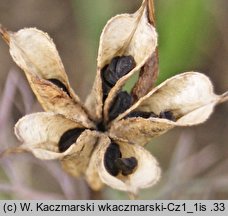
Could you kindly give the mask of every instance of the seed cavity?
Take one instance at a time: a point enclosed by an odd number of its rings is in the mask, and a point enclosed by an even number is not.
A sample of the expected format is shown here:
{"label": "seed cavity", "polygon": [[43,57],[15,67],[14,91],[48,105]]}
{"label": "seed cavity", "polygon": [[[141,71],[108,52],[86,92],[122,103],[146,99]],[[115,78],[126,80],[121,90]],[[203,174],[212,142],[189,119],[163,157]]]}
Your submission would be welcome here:
{"label": "seed cavity", "polygon": [[104,156],[104,165],[108,173],[113,176],[117,176],[120,173],[125,176],[129,175],[133,173],[138,164],[137,159],[134,157],[126,158],[122,158],[122,155],[118,144],[112,142],[107,149]]}
{"label": "seed cavity", "polygon": [[104,122],[102,121],[100,122],[95,126],[97,126],[97,130],[101,132],[105,132],[106,131],[106,127]]}
{"label": "seed cavity", "polygon": [[156,118],[158,117],[155,113],[151,112],[139,111],[134,111],[130,113],[124,117],[124,119],[129,118],[137,117],[141,117],[146,119],[151,117]]}
{"label": "seed cavity", "polygon": [[66,93],[67,93],[68,96],[71,97],[69,92],[65,85],[60,81],[57,79],[48,79],[48,81],[49,81],[55,85],[59,88],[61,89]]}
{"label": "seed cavity", "polygon": [[64,133],[61,137],[58,144],[59,150],[59,152],[63,152],[67,150],[70,146],[76,142],[78,138],[85,129],[83,128],[74,128],[69,130],[68,130],[65,132]]}
{"label": "seed cavity", "polygon": [[167,119],[172,121],[176,121],[176,119],[174,115],[171,111],[162,111],[164,112],[160,112],[159,117],[162,118]]}
{"label": "seed cavity", "polygon": [[131,95],[129,94],[125,91],[122,91],[118,93],[111,107],[110,106],[109,115],[109,120],[111,120],[115,119],[118,115],[122,113],[126,110],[131,106],[133,100],[132,99]]}
{"label": "seed cavity", "polygon": [[172,121],[176,121],[176,119],[174,115],[171,111],[163,111],[159,113],[161,114],[157,115],[153,112],[138,111],[134,111],[130,113],[125,116],[124,119],[137,117],[141,117],[147,119],[151,117],[156,118],[160,118],[167,119]]}

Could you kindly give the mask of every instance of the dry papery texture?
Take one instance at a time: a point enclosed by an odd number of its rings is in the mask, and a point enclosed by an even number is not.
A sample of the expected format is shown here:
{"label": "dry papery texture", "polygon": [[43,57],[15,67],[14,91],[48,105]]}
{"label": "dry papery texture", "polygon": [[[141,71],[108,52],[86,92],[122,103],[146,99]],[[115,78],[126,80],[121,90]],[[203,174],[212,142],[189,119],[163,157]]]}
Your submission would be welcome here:
{"label": "dry papery texture", "polygon": [[[132,194],[137,194],[140,188],[146,188],[152,186],[159,180],[161,173],[157,160],[143,147],[154,137],[162,134],[176,126],[189,126],[202,123],[208,119],[215,105],[228,99],[227,94],[215,95],[211,81],[204,75],[197,72],[187,72],[173,77],[153,89],[154,81],[158,74],[157,35],[154,23],[154,13],[152,1],[144,0],[139,10],[132,14],[126,14],[118,15],[108,21],[101,35],[97,63],[97,73],[94,86],[84,106],[70,86],[60,58],[53,42],[47,34],[34,28],[26,28],[14,33],[8,31],[1,27],[0,32],[10,48],[10,54],[17,65],[23,69],[31,87],[40,103],[46,112],[30,114],[20,119],[15,127],[15,133],[18,139],[23,143],[17,150],[30,152],[36,157],[43,160],[50,160],[57,159],[61,161],[62,166],[67,172],[76,177],[81,176],[85,178],[92,189],[99,190],[106,184],[116,189],[127,191]],[[110,89],[106,98],[104,98],[104,88],[105,82],[103,74],[105,69],[117,56],[120,60],[123,56],[134,60],[133,68],[118,79]],[[118,113],[118,109],[121,109],[121,102],[117,109],[117,115],[114,119],[110,119],[110,110],[115,104],[119,94],[127,80],[139,70],[139,78],[132,90],[131,96],[132,100],[124,111]],[[117,71],[109,71],[115,75]],[[62,145],[68,146],[62,150]]]}
{"label": "dry papery texture", "polygon": [[[100,40],[97,63],[97,74],[95,82],[91,96],[89,96],[86,103],[90,111],[93,106],[95,109],[95,114],[93,111],[93,115],[96,120],[100,120],[102,117],[102,107],[104,107],[104,117],[107,121],[108,117],[108,111],[116,95],[121,89],[127,80],[129,78],[136,72],[142,68],[147,60],[154,52],[157,46],[157,34],[154,26],[149,23],[148,16],[148,8],[147,1],[143,1],[142,5],[136,13],[132,14],[126,14],[118,15],[109,20],[103,30],[101,35]],[[111,90],[104,105],[102,99],[102,90],[101,69],[107,64],[116,56],[127,56],[129,55],[133,56],[136,63],[136,67],[127,74],[118,80],[114,87]]]}

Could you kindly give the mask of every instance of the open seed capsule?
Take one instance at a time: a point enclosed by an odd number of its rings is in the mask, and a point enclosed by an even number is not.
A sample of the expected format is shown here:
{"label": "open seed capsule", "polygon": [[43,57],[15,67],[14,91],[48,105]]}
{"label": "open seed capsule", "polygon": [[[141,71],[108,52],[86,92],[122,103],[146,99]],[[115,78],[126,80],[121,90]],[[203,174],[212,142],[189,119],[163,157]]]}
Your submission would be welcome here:
{"label": "open seed capsule", "polygon": [[60,145],[58,145],[59,149],[59,152],[63,152],[67,150],[70,146],[76,142],[78,138],[85,129],[83,128],[75,128],[71,129],[65,132],[61,137],[58,144]]}
{"label": "open seed capsule", "polygon": [[71,97],[69,92],[65,85],[60,81],[57,79],[48,79],[48,81],[52,82],[52,83],[61,89],[66,93],[67,93],[69,97]]}

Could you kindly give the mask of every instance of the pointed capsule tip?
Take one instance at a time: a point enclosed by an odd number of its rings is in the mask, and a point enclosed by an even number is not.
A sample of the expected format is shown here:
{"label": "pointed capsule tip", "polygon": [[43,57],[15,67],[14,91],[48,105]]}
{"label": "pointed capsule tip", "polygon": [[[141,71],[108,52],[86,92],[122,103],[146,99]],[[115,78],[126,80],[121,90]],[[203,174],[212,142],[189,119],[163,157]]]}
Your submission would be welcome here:
{"label": "pointed capsule tip", "polygon": [[147,0],[148,14],[148,18],[150,23],[155,27],[155,13],[154,0]]}
{"label": "pointed capsule tip", "polygon": [[221,95],[220,98],[219,103],[222,103],[228,101],[228,91],[227,91]]}
{"label": "pointed capsule tip", "polygon": [[0,24],[0,33],[2,37],[6,42],[8,44],[10,40],[9,34],[6,29],[6,28],[1,25],[3,24]]}

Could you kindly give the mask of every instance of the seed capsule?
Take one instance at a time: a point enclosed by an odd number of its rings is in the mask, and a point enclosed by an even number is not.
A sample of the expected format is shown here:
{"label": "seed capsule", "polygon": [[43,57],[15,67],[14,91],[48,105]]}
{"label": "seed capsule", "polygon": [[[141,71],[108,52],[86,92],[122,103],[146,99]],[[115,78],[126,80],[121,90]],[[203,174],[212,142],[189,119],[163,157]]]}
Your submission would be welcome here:
{"label": "seed capsule", "polygon": [[163,111],[165,112],[160,112],[159,116],[160,118],[164,118],[172,121],[176,121],[176,119],[172,112],[170,111]]}
{"label": "seed capsule", "polygon": [[120,158],[116,159],[116,163],[115,163],[116,165],[121,171],[124,176],[126,176],[133,173],[133,170],[137,167],[138,163],[136,158],[135,157],[131,157],[129,158]]}
{"label": "seed capsule", "polygon": [[78,138],[85,129],[83,128],[75,128],[71,129],[65,132],[61,137],[58,144],[59,150],[59,152],[63,152],[67,150],[71,145],[75,143]]}
{"label": "seed capsule", "polygon": [[52,82],[52,83],[61,89],[66,93],[67,93],[69,97],[71,97],[69,92],[65,85],[60,81],[57,79],[48,79],[48,81]]}
{"label": "seed capsule", "polygon": [[129,118],[137,117],[141,117],[146,119],[152,117],[156,118],[158,117],[155,113],[151,112],[139,111],[134,111],[130,113],[124,117],[124,119]]}
{"label": "seed capsule", "polygon": [[109,120],[113,120],[114,119],[121,113],[122,113],[130,107],[132,102],[132,97],[125,91],[121,91],[123,92],[119,92],[114,101],[114,102],[111,107],[109,111]]}
{"label": "seed capsule", "polygon": [[117,176],[119,173],[119,169],[116,165],[115,163],[116,159],[121,158],[122,155],[121,154],[120,150],[119,145],[115,143],[111,143],[107,149],[104,156],[104,165],[108,173],[112,175],[113,176]]}

